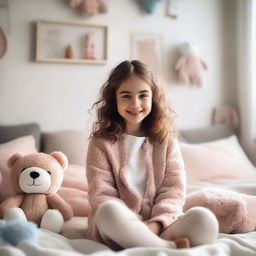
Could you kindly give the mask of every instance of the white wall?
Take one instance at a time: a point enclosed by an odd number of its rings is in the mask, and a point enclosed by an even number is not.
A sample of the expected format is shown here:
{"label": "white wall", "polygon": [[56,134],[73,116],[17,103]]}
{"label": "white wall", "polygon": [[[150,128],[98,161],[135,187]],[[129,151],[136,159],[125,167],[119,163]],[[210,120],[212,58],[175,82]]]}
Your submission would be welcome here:
{"label": "white wall", "polygon": [[[0,124],[13,124],[33,121],[38,122],[44,131],[63,129],[82,129],[87,127],[88,117],[87,111],[97,98],[99,88],[112,68],[121,61],[130,58],[130,35],[134,32],[151,32],[161,33],[164,38],[164,64],[166,75],[166,82],[170,99],[175,107],[178,115],[177,121],[180,128],[187,128],[208,126],[211,122],[213,108],[218,105],[228,103],[236,104],[236,93],[228,93],[234,90],[234,81],[230,78],[230,71],[235,63],[228,63],[232,66],[228,68],[224,64],[233,57],[225,43],[225,32],[231,30],[227,27],[233,20],[226,17],[224,0],[179,0],[179,16],[177,20],[166,17],[166,10],[167,0],[160,1],[153,15],[146,15],[139,7],[137,1],[125,0],[109,0],[110,9],[108,14],[102,14],[89,18],[82,17],[77,11],[70,8],[67,0],[9,0],[9,45],[7,54],[0,62]],[[107,65],[54,64],[44,63],[36,63],[34,59],[35,37],[35,22],[41,19],[83,21],[87,23],[105,24],[109,26],[109,59]],[[177,82],[172,69],[177,57],[177,47],[186,40],[197,44],[201,56],[205,59],[209,66],[209,71],[205,72],[204,77],[205,85],[201,88],[182,85]]]}

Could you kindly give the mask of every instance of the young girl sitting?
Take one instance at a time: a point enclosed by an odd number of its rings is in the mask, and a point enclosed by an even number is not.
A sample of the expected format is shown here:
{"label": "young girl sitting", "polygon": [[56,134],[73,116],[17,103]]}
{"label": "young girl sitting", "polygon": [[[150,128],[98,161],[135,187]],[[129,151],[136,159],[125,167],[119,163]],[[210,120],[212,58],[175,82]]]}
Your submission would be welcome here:
{"label": "young girl sitting", "polygon": [[93,105],[97,107],[98,119],[94,126],[88,149],[86,166],[89,189],[89,202],[91,206],[91,212],[89,216],[87,238],[105,243],[113,249],[130,248],[139,246],[173,248],[182,247],[195,246],[214,242],[218,233],[218,223],[214,214],[205,208],[199,207],[192,208],[184,214],[183,209],[186,187],[186,179],[183,160],[181,155],[176,132],[171,121],[170,111],[164,100],[164,96],[151,72],[146,65],[137,60],[123,62],[113,69],[101,92],[101,98]]}

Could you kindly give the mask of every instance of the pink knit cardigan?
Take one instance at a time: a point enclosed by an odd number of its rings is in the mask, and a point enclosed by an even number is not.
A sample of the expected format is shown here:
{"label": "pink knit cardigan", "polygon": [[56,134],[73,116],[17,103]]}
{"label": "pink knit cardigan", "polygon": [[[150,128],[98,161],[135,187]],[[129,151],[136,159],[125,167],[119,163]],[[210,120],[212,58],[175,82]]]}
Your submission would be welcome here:
{"label": "pink knit cardigan", "polygon": [[177,140],[171,137],[167,138],[161,143],[156,141],[151,142],[147,137],[142,147],[145,154],[146,168],[148,177],[144,197],[141,197],[129,184],[127,178],[127,156],[124,142],[127,135],[124,134],[114,143],[102,138],[91,138],[88,148],[86,166],[89,189],[88,197],[91,207],[91,211],[88,220],[88,225],[87,238],[102,242],[94,222],[95,215],[100,205],[108,200],[117,200],[125,204],[134,212],[135,212],[142,221],[149,220],[149,222],[157,221],[162,223],[163,227],[166,228],[182,214],[185,197],[186,182],[183,159],[182,159],[179,146]]}

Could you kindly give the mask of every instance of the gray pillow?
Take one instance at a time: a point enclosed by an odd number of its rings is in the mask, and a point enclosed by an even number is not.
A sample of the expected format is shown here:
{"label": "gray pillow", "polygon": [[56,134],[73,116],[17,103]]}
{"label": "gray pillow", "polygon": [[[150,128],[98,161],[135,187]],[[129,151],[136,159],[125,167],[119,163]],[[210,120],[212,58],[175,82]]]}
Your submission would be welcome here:
{"label": "gray pillow", "polygon": [[42,133],[42,151],[49,154],[54,151],[62,151],[68,158],[70,164],[75,164],[83,166],[85,165],[85,162],[87,151],[88,138],[89,136],[87,132],[82,130],[59,130],[61,131],[51,132],[46,132]]}
{"label": "gray pillow", "polygon": [[224,138],[232,135],[236,133],[234,129],[231,125],[227,124],[219,124],[217,125],[211,126],[203,128],[193,129],[182,130],[180,131],[181,135],[181,139],[187,142],[192,143],[199,143],[212,141]]}
{"label": "gray pillow", "polygon": [[38,124],[36,123],[25,123],[27,124],[9,125],[0,125],[0,144],[13,140],[17,138],[29,135],[33,135],[34,136],[37,150],[40,151],[40,129]]}

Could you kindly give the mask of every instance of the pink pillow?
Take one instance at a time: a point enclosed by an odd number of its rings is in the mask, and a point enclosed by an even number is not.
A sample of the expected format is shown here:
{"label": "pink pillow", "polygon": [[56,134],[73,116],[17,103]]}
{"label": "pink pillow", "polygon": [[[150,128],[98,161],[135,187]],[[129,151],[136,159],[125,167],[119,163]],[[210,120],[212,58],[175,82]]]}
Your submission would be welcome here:
{"label": "pink pillow", "polygon": [[35,141],[34,137],[32,135],[28,136],[24,136],[2,144],[0,144],[0,203],[8,197],[13,195],[14,194],[11,187],[10,183],[9,174],[9,169],[7,165],[8,160],[13,154],[18,153],[22,154],[23,155],[37,152],[35,145]]}
{"label": "pink pillow", "polygon": [[243,178],[256,178],[256,168],[252,164],[244,152],[239,143],[236,136],[232,134],[232,136],[226,138],[210,142],[197,144],[192,144],[181,142],[180,144],[186,170],[188,183],[199,181],[208,181],[217,179],[230,178],[234,179]]}
{"label": "pink pillow", "polygon": [[64,173],[64,179],[61,187],[57,193],[67,202],[71,205],[72,209],[73,207],[74,216],[88,216],[89,211],[88,192],[88,187],[85,172],[85,168],[84,166],[76,165],[72,165],[74,164],[68,166]]}

